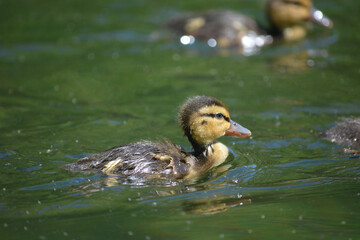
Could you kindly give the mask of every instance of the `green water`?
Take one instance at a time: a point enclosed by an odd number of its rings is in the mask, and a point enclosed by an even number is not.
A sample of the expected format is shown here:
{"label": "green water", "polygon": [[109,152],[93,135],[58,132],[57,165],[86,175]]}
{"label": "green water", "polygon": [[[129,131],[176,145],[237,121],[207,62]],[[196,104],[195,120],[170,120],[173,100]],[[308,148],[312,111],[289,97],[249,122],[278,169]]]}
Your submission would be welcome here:
{"label": "green water", "polygon": [[[358,16],[360,1],[319,0],[314,3],[335,22],[335,29],[328,31],[317,28],[305,41],[268,48],[253,56],[245,56],[207,48],[200,44],[189,48],[181,45],[159,26],[176,14],[213,8],[228,8],[239,9],[264,21],[261,1],[206,1],[155,1],[29,1],[0,1],[0,239],[338,239],[351,240],[360,239],[360,157],[342,153],[342,147],[316,138],[316,133],[329,128],[339,117],[360,116],[360,49],[358,45],[360,40]],[[176,116],[178,107],[187,97],[201,94],[218,97],[226,103],[233,119],[253,131],[253,138],[245,140],[225,137],[221,139],[232,151],[224,172],[213,170],[196,183],[171,185],[125,181],[93,174],[73,173],[59,168],[82,156],[141,139],[157,140],[166,137],[190,150],[189,144],[177,125]]]}

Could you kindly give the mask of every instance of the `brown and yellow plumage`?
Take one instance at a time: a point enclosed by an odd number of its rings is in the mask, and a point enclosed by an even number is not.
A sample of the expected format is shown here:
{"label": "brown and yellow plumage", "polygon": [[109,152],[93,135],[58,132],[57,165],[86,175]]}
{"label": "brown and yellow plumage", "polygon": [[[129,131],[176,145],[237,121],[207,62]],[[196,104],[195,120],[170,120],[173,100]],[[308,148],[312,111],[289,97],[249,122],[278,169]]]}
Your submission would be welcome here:
{"label": "brown and yellow plumage", "polygon": [[160,142],[142,141],[115,147],[100,153],[96,153],[80,159],[77,162],[65,165],[65,168],[74,171],[90,171],[97,172],[108,175],[162,177],[177,179],[186,179],[195,178],[210,169],[223,163],[228,155],[228,149],[221,143],[214,140],[224,135],[232,135],[240,137],[247,137],[251,135],[250,131],[242,127],[230,119],[229,111],[221,101],[215,98],[206,96],[197,96],[189,99],[181,108],[179,115],[179,121],[182,128],[192,145],[194,149],[194,153],[187,153],[178,146],[166,140]]}

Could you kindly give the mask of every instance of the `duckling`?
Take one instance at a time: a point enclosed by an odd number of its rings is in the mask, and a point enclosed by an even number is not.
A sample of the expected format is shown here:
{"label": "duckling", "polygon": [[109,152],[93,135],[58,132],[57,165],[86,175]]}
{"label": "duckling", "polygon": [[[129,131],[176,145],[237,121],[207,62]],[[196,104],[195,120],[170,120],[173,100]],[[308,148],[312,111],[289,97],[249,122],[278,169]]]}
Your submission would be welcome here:
{"label": "duckling", "polygon": [[167,140],[157,142],[145,141],[141,141],[120,146],[115,147],[103,152],[93,154],[80,159],[76,162],[65,165],[64,168],[74,171],[89,171],[101,173],[107,175],[136,176],[154,178],[181,179],[195,179],[206,171],[223,163],[226,159],[229,153],[228,147],[214,139],[226,135],[230,135],[243,138],[249,137],[252,132],[230,119],[229,109],[219,100],[213,97],[207,96],[197,96],[188,99],[181,107],[179,114],[179,122],[182,129],[192,145],[194,151],[189,153],[173,143]]}
{"label": "duckling", "polygon": [[344,118],[340,120],[342,121],[337,122],[335,126],[320,134],[319,136],[324,139],[333,142],[344,145],[347,147],[352,147],[357,149],[359,150],[353,150],[345,148],[343,152],[352,153],[359,153],[360,147],[360,118]]}
{"label": "duckling", "polygon": [[270,28],[266,29],[259,24],[253,19],[242,14],[228,10],[213,10],[181,16],[170,21],[167,26],[180,36],[181,43],[185,45],[194,43],[196,38],[207,41],[209,46],[213,47],[217,45],[223,47],[236,46],[245,49],[252,49],[261,47],[272,43],[274,39],[279,40],[291,41],[300,39],[306,36],[307,29],[306,22],[312,22],[328,28],[332,27],[332,21],[328,18],[320,11],[314,8],[311,0],[267,0],[266,9],[268,20],[270,24]]}

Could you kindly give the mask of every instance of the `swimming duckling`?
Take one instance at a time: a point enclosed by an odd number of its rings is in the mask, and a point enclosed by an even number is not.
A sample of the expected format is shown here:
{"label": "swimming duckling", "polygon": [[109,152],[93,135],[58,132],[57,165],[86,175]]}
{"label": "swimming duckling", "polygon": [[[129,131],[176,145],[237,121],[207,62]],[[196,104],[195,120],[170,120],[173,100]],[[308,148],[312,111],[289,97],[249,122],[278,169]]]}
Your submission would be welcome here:
{"label": "swimming duckling", "polygon": [[181,43],[185,45],[194,43],[195,39],[199,39],[207,41],[209,46],[213,47],[217,45],[222,47],[237,46],[246,49],[258,48],[269,44],[278,39],[288,41],[297,40],[305,37],[307,30],[306,22],[312,22],[328,28],[332,28],[332,22],[320,11],[314,8],[311,0],[267,0],[266,9],[268,19],[270,24],[270,28],[266,29],[259,25],[254,19],[239,13],[227,10],[211,10],[200,13],[191,14],[173,19],[166,26],[171,29],[179,35]]}
{"label": "swimming duckling", "polygon": [[80,159],[77,162],[65,165],[65,168],[74,171],[90,171],[102,173],[106,175],[137,176],[154,177],[177,179],[193,179],[210,169],[223,163],[229,154],[227,147],[214,139],[226,135],[232,135],[238,137],[248,137],[252,134],[250,131],[230,119],[229,111],[221,101],[213,97],[205,96],[197,96],[187,100],[184,105],[180,108],[179,121],[181,127],[193,147],[194,153],[187,153],[178,146],[166,140],[160,142],[142,141],[115,147],[100,153],[96,153]]}
{"label": "swimming duckling", "polygon": [[[343,146],[355,148],[360,150],[360,118],[344,118],[340,120],[342,121],[337,122],[335,126],[320,134],[320,137],[326,140],[340,144],[345,145]],[[344,149],[344,152],[353,153],[359,153],[359,150]]]}

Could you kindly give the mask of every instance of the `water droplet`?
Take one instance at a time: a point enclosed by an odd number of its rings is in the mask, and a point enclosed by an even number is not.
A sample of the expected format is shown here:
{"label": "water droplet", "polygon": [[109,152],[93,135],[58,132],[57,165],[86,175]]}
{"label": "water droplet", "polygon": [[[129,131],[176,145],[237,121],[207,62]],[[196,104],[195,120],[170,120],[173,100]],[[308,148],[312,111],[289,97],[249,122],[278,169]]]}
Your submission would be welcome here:
{"label": "water droplet", "polygon": [[19,60],[20,62],[24,62],[26,58],[24,55],[20,55],[22,56],[19,56]]}
{"label": "water droplet", "polygon": [[217,41],[215,39],[211,38],[207,41],[207,44],[211,47],[216,47],[217,43]]}
{"label": "water droplet", "polygon": [[131,236],[133,236],[133,232],[132,231],[128,231],[128,235]]}
{"label": "water droplet", "polygon": [[255,42],[256,46],[260,47],[264,46],[265,42],[265,39],[261,36],[255,38]]}
{"label": "water droplet", "polygon": [[215,69],[211,69],[210,72],[211,75],[217,75],[217,70]]}
{"label": "water droplet", "polygon": [[313,14],[313,17],[318,21],[322,20],[324,15],[323,14],[320,10],[316,10]]}
{"label": "water droplet", "polygon": [[88,56],[88,60],[93,60],[95,58],[95,54],[93,53],[89,53]]}
{"label": "water droplet", "polygon": [[180,58],[181,58],[179,54],[174,54],[172,57],[173,60],[176,61],[180,60]]}
{"label": "water droplet", "polygon": [[315,61],[310,59],[308,60],[307,61],[307,65],[310,67],[314,67],[315,65]]}
{"label": "water droplet", "polygon": [[261,215],[261,219],[265,219],[266,218],[265,215]]}
{"label": "water droplet", "polygon": [[189,35],[185,35],[181,37],[180,40],[181,44],[186,45],[190,45],[194,43],[195,42],[195,38],[193,36]]}
{"label": "water droplet", "polygon": [[113,60],[118,59],[119,55],[119,53],[115,51],[115,52],[112,53],[112,59],[115,59]]}
{"label": "water droplet", "polygon": [[63,234],[66,238],[68,235],[68,233],[67,232],[63,232]]}
{"label": "water droplet", "polygon": [[181,66],[177,66],[175,69],[176,72],[179,73],[183,71],[182,67]]}

